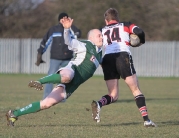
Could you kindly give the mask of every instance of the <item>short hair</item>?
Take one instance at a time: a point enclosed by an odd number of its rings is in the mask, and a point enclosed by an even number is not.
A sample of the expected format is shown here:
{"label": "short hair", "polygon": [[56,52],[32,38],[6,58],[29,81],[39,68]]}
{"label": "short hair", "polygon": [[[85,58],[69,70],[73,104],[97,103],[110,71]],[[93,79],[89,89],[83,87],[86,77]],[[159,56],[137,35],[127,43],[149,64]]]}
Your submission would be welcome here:
{"label": "short hair", "polygon": [[64,17],[68,17],[68,14],[64,12],[63,12],[61,13],[60,13],[58,17],[58,21],[60,21],[60,19],[62,19]]}
{"label": "short hair", "polygon": [[109,21],[114,20],[119,21],[119,16],[118,11],[114,8],[110,8],[104,13],[104,17],[109,23]]}

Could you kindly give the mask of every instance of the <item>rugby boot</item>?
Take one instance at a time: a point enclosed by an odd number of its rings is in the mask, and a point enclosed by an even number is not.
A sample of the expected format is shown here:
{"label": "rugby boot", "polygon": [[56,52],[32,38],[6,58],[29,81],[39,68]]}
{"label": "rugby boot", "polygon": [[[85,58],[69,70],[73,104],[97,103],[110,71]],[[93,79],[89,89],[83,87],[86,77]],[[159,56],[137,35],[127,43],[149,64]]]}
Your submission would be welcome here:
{"label": "rugby boot", "polygon": [[30,81],[28,85],[30,87],[32,87],[36,89],[37,90],[43,90],[43,85],[38,81]]}
{"label": "rugby boot", "polygon": [[92,109],[92,116],[93,120],[97,122],[98,124],[100,121],[100,110],[101,110],[98,102],[96,101],[92,101],[91,105]]}
{"label": "rugby boot", "polygon": [[7,125],[10,126],[14,126],[14,122],[19,119],[14,115],[12,110],[10,110],[6,113],[7,121]]}
{"label": "rugby boot", "polygon": [[157,127],[157,125],[153,122],[150,120],[146,121],[144,121],[144,127]]}

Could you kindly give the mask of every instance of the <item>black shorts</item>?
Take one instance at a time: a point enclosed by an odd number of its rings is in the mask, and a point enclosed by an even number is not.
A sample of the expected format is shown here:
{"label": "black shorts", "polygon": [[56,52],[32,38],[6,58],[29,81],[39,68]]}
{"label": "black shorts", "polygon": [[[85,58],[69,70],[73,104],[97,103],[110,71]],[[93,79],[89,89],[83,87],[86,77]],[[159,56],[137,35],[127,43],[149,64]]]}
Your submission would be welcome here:
{"label": "black shorts", "polygon": [[106,54],[103,58],[102,65],[104,76],[104,80],[119,79],[120,79],[120,77],[124,79],[127,77],[132,75],[136,73],[135,69],[134,68],[132,57],[129,53],[125,52],[118,52],[120,53],[116,53]]}

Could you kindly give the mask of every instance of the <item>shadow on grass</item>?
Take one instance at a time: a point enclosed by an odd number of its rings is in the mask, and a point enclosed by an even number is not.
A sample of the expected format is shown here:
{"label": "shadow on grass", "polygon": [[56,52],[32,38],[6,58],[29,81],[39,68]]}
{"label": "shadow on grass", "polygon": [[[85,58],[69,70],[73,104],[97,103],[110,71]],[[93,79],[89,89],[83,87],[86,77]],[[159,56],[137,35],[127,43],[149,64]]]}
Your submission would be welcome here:
{"label": "shadow on grass", "polygon": [[[96,124],[94,121],[94,124],[53,124],[55,125],[51,124],[47,125],[48,124],[40,125],[37,124],[35,125],[19,126],[18,125],[14,127],[22,128],[21,127],[25,128],[23,127],[28,127],[26,128],[31,127],[31,128],[34,127],[60,127],[58,126],[65,127],[80,127],[78,126],[83,127],[81,126],[92,127],[98,126],[109,127],[124,126],[132,126],[141,125],[141,122],[136,122],[122,123],[106,124]],[[157,125],[157,127],[162,127],[167,125],[168,126],[179,125],[179,121],[167,121],[165,122],[155,122]]]}
{"label": "shadow on grass", "polygon": [[[167,125],[168,126],[179,125],[179,121],[167,121],[165,122],[155,122],[158,128],[159,127],[166,126]],[[111,126],[109,127],[116,126],[125,126],[138,125],[142,123],[140,122],[130,122],[128,123],[114,124],[103,124],[100,126],[109,126],[107,127]]]}
{"label": "shadow on grass", "polygon": [[20,125],[22,126],[15,125],[16,128],[20,128],[23,127],[24,129],[24,127],[28,128],[39,127],[60,127],[58,126],[65,127],[93,127],[98,126],[109,127],[110,126],[111,127],[122,126],[137,125],[142,123],[138,123],[132,122],[133,123],[128,123],[114,124],[93,124],[95,125],[87,124],[62,124],[56,125],[58,124],[54,125],[28,125],[24,126]]}
{"label": "shadow on grass", "polygon": [[173,121],[159,122],[163,125],[179,125],[179,121],[175,121],[177,120]]}
{"label": "shadow on grass", "polygon": [[[146,101],[159,101],[163,100],[161,101],[166,100],[172,100],[170,101],[175,100],[179,100],[179,98],[146,98]],[[124,99],[120,99],[114,103],[120,103],[124,102],[128,103],[136,101],[133,99],[128,99],[122,100]]]}
{"label": "shadow on grass", "polygon": [[[171,126],[175,125],[179,125],[179,121],[173,120],[169,121],[159,122],[154,122],[156,123],[158,127],[167,125],[167,126],[171,125]],[[123,126],[136,125],[141,124],[141,122],[128,122],[130,123],[126,123],[112,124],[103,124],[100,126]]]}
{"label": "shadow on grass", "polygon": [[128,122],[130,123],[126,123],[112,124],[103,124],[99,126],[105,126],[109,127],[110,126],[111,127],[112,126],[116,127],[114,126],[123,126],[136,125],[141,124],[141,122]]}

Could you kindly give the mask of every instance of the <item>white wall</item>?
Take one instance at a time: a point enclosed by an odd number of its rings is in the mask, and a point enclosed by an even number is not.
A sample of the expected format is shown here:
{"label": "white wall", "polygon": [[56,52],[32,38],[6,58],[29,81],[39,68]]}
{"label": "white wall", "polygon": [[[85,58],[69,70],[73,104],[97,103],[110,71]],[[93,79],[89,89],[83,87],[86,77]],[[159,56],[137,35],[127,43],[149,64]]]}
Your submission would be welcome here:
{"label": "white wall", "polygon": [[[147,42],[143,45],[141,47],[135,48],[131,48],[134,64],[138,76],[146,77],[150,76],[159,77],[179,77],[179,42],[177,41],[169,41],[171,42],[165,41],[167,42]],[[47,61],[46,62],[45,64],[41,64],[38,68],[35,64],[36,59],[37,55],[37,50],[40,44],[41,39],[0,39],[0,73],[14,73],[43,74],[47,74],[49,66],[50,51],[49,47],[43,56],[43,60]],[[99,67],[95,73],[97,75],[103,75],[103,73],[101,67]]]}

